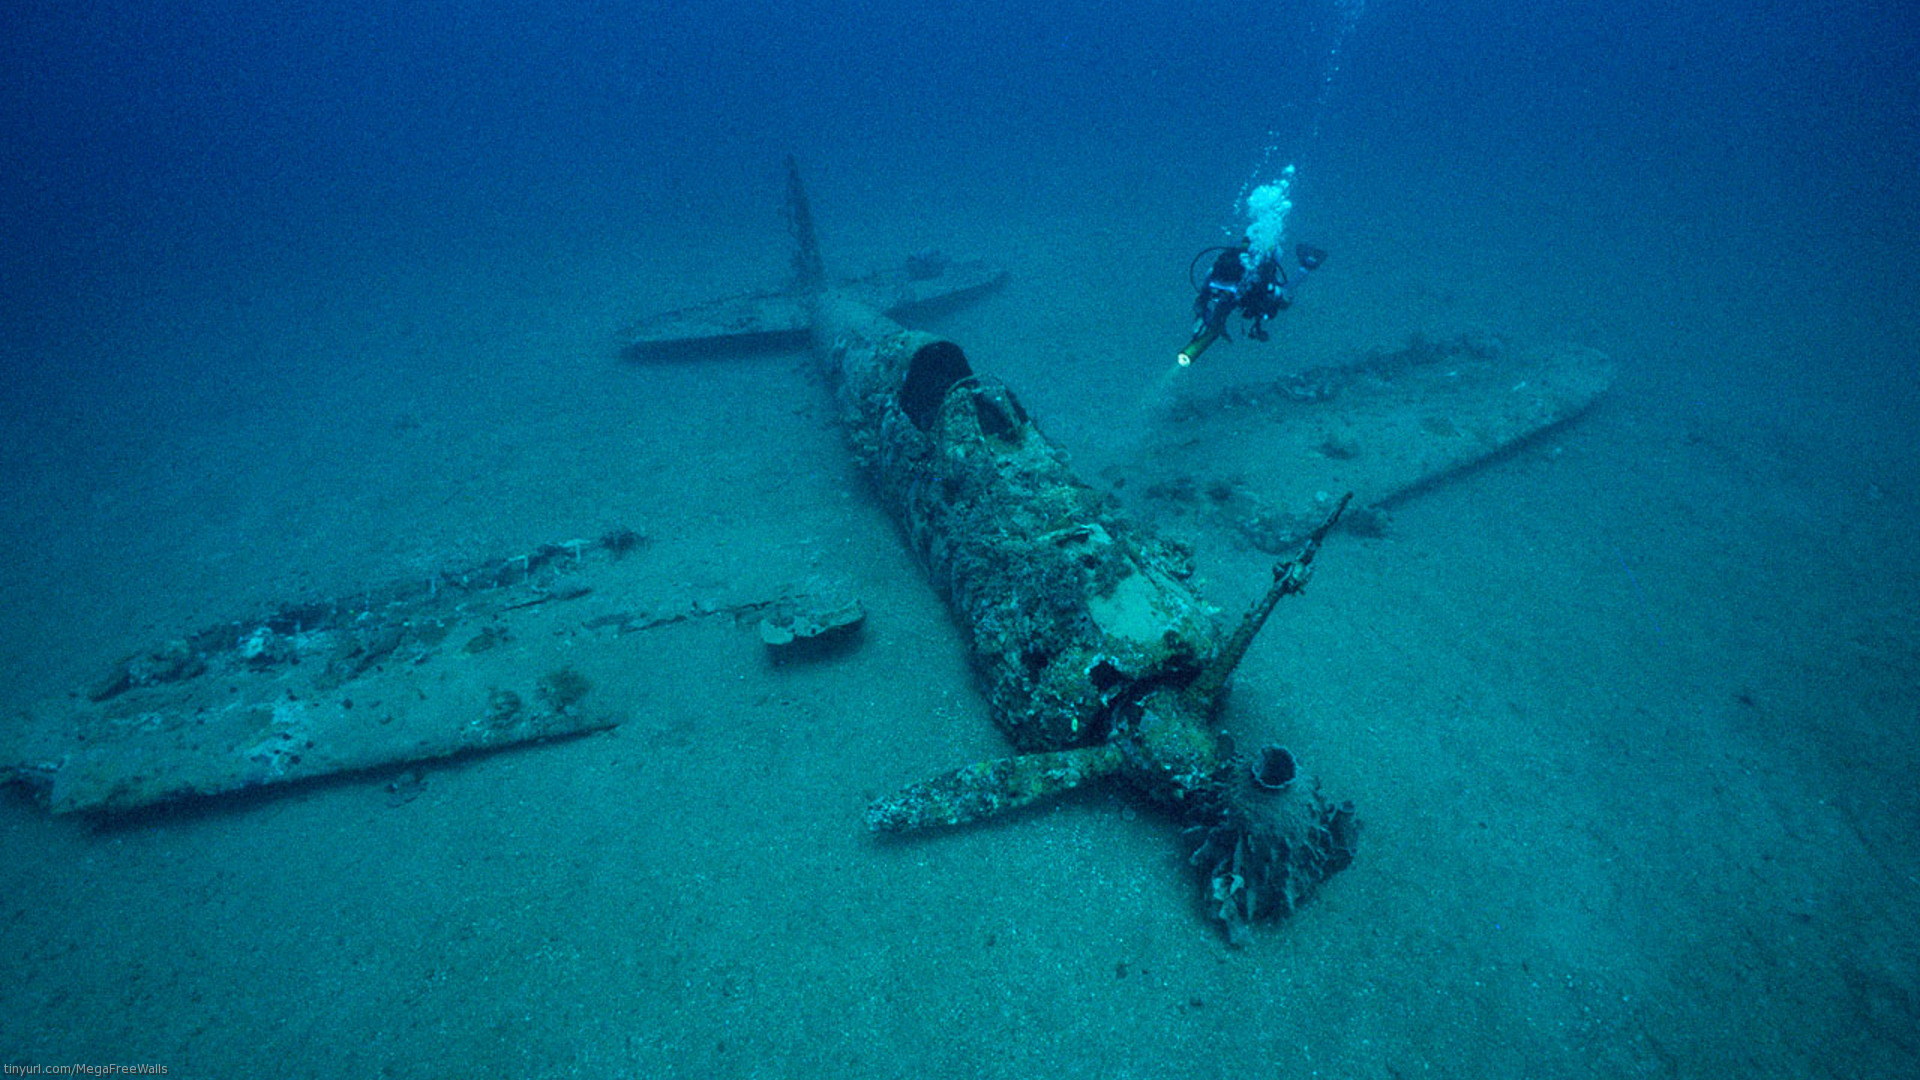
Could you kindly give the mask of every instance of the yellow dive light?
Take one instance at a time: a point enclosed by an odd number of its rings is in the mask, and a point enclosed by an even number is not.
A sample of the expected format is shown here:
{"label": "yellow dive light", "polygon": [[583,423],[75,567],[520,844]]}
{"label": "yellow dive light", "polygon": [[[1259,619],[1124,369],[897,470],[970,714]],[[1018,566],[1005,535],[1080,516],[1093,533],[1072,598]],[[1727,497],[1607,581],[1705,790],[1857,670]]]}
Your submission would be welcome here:
{"label": "yellow dive light", "polygon": [[1177,355],[1177,363],[1183,367],[1188,366],[1206,350],[1220,335],[1220,330],[1213,328],[1202,328]]}

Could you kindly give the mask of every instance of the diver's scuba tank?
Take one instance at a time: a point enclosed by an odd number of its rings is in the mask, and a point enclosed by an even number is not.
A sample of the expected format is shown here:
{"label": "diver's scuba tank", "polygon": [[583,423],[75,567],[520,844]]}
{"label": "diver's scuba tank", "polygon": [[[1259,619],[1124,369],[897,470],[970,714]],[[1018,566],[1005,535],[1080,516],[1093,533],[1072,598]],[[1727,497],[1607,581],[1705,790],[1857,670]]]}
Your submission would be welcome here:
{"label": "diver's scuba tank", "polygon": [[[1180,366],[1188,366],[1224,334],[1226,321],[1235,307],[1242,303],[1241,278],[1229,282],[1221,276],[1223,255],[1200,288],[1200,295],[1196,302],[1197,318],[1188,344],[1180,350],[1176,359]],[[1291,305],[1293,292],[1308,274],[1323,264],[1327,254],[1325,250],[1302,242],[1295,246],[1294,255],[1298,270],[1290,274],[1281,268],[1277,285],[1279,310]],[[1236,249],[1226,249],[1230,256]]]}

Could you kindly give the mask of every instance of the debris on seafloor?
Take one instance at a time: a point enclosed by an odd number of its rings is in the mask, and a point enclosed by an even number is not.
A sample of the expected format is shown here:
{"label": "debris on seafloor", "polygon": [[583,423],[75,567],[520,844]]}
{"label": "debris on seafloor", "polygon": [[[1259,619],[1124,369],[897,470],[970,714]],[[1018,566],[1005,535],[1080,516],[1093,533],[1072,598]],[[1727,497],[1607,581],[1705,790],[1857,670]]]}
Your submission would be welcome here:
{"label": "debris on seafloor", "polygon": [[[25,709],[1,730],[0,777],[31,787],[54,813],[117,813],[184,799],[456,756],[609,728],[626,718],[623,703],[599,690],[627,679],[634,660],[626,635],[715,615],[742,621],[794,599],[782,596],[725,604],[705,598],[639,605],[635,599],[655,584],[646,559],[628,558],[648,541],[632,529],[616,529],[595,540],[573,541],[335,599],[292,604],[166,642],[121,661],[83,692]],[[389,796],[402,803],[418,794],[424,779],[416,768],[388,785]]]}
{"label": "debris on seafloor", "polygon": [[830,586],[820,590],[799,592],[774,603],[763,613],[759,622],[759,634],[765,644],[777,651],[805,643],[829,640],[849,633],[862,624],[867,614],[859,600],[840,588]]}

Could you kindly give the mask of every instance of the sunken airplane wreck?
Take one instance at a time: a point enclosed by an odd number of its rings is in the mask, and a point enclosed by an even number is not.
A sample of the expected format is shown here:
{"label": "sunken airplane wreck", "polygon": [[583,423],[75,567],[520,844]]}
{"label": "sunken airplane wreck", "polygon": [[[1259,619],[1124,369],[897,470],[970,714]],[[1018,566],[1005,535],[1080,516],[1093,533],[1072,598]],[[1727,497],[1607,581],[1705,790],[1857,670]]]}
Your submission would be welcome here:
{"label": "sunken airplane wreck", "polygon": [[[1188,552],[1117,513],[1112,499],[1075,475],[1063,450],[1040,431],[1008,386],[974,371],[958,344],[896,322],[932,297],[972,298],[1003,280],[973,263],[951,281],[916,269],[837,285],[828,282],[798,168],[788,159],[787,219],[798,246],[791,289],[699,308],[729,312],[711,334],[675,341],[682,312],[630,332],[630,356],[708,354],[715,338],[748,343],[804,320],[816,358],[834,389],[852,450],[964,629],[996,723],[1017,753],[938,774],[871,805],[867,823],[881,833],[971,823],[1097,781],[1118,781],[1181,823],[1203,876],[1204,901],[1233,944],[1244,944],[1254,923],[1287,915],[1354,859],[1359,826],[1353,803],[1329,799],[1283,746],[1241,756],[1218,720],[1229,677],[1281,599],[1304,589],[1321,546],[1357,496],[1372,528],[1392,502],[1505,451],[1582,413],[1611,384],[1612,367],[1601,354],[1573,348],[1517,355],[1491,337],[1416,343],[1342,367],[1319,368],[1175,414],[1140,468],[1121,471],[1161,509],[1189,513],[1210,525],[1232,518],[1242,539],[1262,551],[1288,550],[1269,588],[1230,633],[1194,588]],[[1182,469],[1207,461],[1215,476]]]}
{"label": "sunken airplane wreck", "polygon": [[[1581,414],[1611,383],[1611,364],[1587,349],[1520,353],[1489,337],[1425,343],[1240,389],[1167,416],[1141,463],[1109,478],[1141,496],[1139,508],[1284,556],[1265,595],[1231,632],[1194,588],[1188,551],[1117,513],[1112,499],[1079,478],[1005,385],[974,372],[959,345],[894,321],[935,315],[999,288],[1003,270],[922,253],[898,268],[837,284],[827,281],[799,174],[788,162],[788,219],[799,243],[793,286],[668,312],[623,332],[622,351],[632,359],[705,358],[809,343],[835,388],[851,447],[965,632],[994,717],[1016,754],[935,775],[871,806],[868,825],[889,832],[976,821],[1094,781],[1121,783],[1185,827],[1209,912],[1237,944],[1256,922],[1283,917],[1353,859],[1358,829],[1353,805],[1328,799],[1283,747],[1239,755],[1216,716],[1232,671],[1279,600],[1303,588],[1324,540],[1344,520],[1377,524],[1383,507]],[[19,712],[0,732],[0,776],[31,788],[53,812],[101,815],[346,773],[382,778],[405,765],[608,729],[626,718],[632,635],[710,615],[761,620],[769,647],[799,624],[837,626],[859,609],[837,594],[766,596],[727,606],[654,594],[641,533],[618,529],[331,600],[293,602],[144,649],[74,693]]]}
{"label": "sunken airplane wreck", "polygon": [[853,451],[970,638],[972,656],[997,724],[1019,753],[940,774],[872,805],[867,822],[879,831],[968,823],[1101,779],[1116,778],[1179,819],[1195,840],[1194,860],[1206,873],[1208,904],[1237,944],[1256,920],[1284,915],[1352,861],[1359,827],[1351,804],[1331,802],[1313,782],[1296,782],[1292,757],[1278,747],[1262,755],[1265,769],[1248,769],[1217,727],[1217,709],[1229,676],[1279,599],[1304,587],[1320,544],[1347,504],[1342,498],[1291,559],[1276,566],[1273,585],[1231,636],[1219,633],[1211,608],[1190,586],[1185,554],[1114,512],[1111,500],[1075,475],[1062,449],[1042,434],[1008,386],[974,372],[958,344],[905,328],[871,306],[828,285],[804,188],[789,160],[787,211],[798,245],[795,290],[807,298],[814,351],[834,386]]}

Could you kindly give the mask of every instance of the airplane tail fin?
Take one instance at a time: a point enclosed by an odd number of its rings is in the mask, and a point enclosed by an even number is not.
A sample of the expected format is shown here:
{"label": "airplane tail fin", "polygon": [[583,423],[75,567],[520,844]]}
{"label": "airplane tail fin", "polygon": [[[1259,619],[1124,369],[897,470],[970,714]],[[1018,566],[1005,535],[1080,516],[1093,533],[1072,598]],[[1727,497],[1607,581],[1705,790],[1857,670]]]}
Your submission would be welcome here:
{"label": "airplane tail fin", "polygon": [[817,292],[825,283],[825,273],[808,197],[800,176],[796,159],[790,155],[786,158],[787,176],[787,195],[785,213],[788,225],[797,245],[793,260],[796,292]]}

